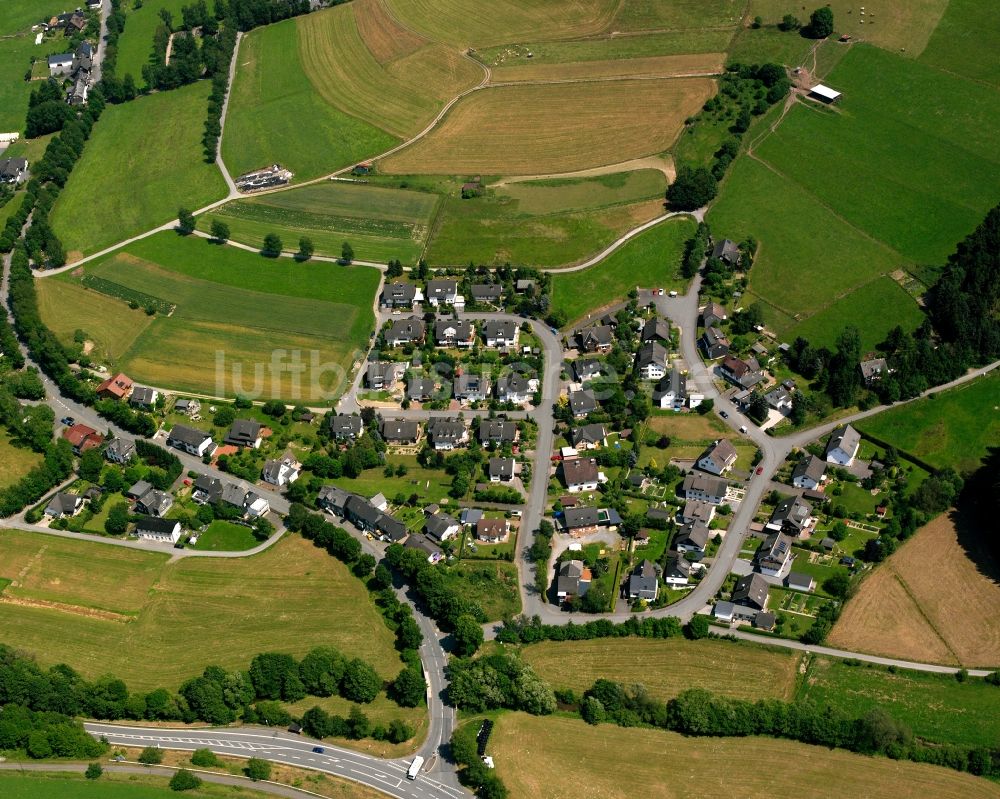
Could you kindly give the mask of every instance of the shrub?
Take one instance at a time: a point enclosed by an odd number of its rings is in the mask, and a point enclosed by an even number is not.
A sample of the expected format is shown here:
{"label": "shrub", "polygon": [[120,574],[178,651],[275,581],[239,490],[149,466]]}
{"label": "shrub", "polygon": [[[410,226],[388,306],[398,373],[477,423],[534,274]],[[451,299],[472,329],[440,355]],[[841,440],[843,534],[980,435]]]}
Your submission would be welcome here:
{"label": "shrub", "polygon": [[87,767],[85,771],[85,778],[89,780],[95,780],[101,777],[103,773],[103,770],[100,764],[96,762],[92,762]]}
{"label": "shrub", "polygon": [[162,763],[163,757],[163,753],[161,749],[157,747],[147,747],[143,749],[138,758],[138,762],[148,765],[156,765]]}
{"label": "shrub", "polygon": [[196,775],[185,769],[179,769],[173,776],[169,782],[169,786],[171,790],[178,792],[196,789],[201,786],[202,780]]}
{"label": "shrub", "polygon": [[219,761],[214,752],[207,748],[202,748],[194,751],[190,757],[190,761],[193,765],[204,768],[218,765]]}

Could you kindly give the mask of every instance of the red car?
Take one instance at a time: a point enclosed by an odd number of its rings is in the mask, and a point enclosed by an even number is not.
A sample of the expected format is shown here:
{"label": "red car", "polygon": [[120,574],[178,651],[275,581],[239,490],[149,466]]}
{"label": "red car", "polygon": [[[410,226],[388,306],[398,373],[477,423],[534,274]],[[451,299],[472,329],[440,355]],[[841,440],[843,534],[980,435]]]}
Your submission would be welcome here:
{"label": "red car", "polygon": [[760,476],[763,472],[763,468],[762,466],[758,466],[756,470],[756,474]]}

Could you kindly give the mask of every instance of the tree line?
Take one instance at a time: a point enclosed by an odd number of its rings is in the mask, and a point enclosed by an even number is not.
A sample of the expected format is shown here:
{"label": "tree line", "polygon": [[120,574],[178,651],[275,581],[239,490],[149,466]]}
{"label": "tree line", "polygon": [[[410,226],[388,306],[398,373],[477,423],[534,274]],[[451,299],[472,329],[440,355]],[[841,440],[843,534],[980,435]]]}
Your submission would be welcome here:
{"label": "tree line", "polygon": [[522,616],[506,621],[496,635],[496,640],[501,643],[512,643],[529,644],[544,641],[563,641],[586,640],[598,638],[635,637],[662,639],[682,636],[685,632],[678,619],[671,617],[630,617],[624,622],[617,624],[608,619],[597,619],[581,624],[551,625],[543,624],[537,615],[529,618]]}

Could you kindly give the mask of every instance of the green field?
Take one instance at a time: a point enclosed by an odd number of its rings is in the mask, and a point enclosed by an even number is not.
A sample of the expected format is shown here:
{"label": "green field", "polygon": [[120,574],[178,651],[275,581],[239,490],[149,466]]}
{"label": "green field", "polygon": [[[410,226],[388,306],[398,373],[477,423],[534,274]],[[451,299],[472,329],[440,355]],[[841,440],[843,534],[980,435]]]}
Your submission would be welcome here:
{"label": "green field", "polygon": [[318,254],[340,257],[343,240],[350,242],[358,259],[384,262],[396,258],[408,264],[415,264],[422,253],[431,219],[439,199],[432,194],[340,182],[323,182],[254,199],[236,201],[199,218],[199,228],[209,232],[212,220],[219,219],[229,225],[232,240],[260,247],[265,235],[274,231],[281,237],[286,249],[296,248],[301,235],[311,238]]}
{"label": "green field", "polygon": [[140,691],[160,687],[174,689],[212,663],[228,668],[246,668],[253,654],[263,651],[286,651],[300,656],[314,646],[327,643],[368,661],[388,680],[401,668],[391,632],[385,627],[364,586],[338,561],[297,536],[288,537],[259,555],[235,560],[194,558],[168,563],[170,556],[10,530],[0,533],[0,575],[18,580],[3,592],[20,604],[0,603],[0,623],[6,643],[33,652],[44,665],[64,661],[91,679],[110,672],[126,681],[130,689]]}
{"label": "green field", "polygon": [[915,735],[936,742],[979,747],[985,741],[995,741],[1000,735],[1000,692],[980,679],[959,683],[952,676],[901,670],[892,673],[880,667],[850,666],[841,661],[816,658],[809,665],[804,686],[800,691],[802,697],[821,706],[828,704],[841,708],[851,715],[862,715],[875,704],[911,728]]}
{"label": "green field", "polygon": [[237,58],[239,67],[232,89],[222,144],[222,152],[228,169],[235,175],[277,163],[293,171],[298,181],[319,176],[389,149],[398,139],[328,105],[318,94],[304,71],[299,51],[296,19],[257,29],[243,38]]}
{"label": "green field", "polygon": [[65,5],[57,0],[4,0],[3,7],[3,17],[0,21],[0,34],[6,35],[30,29],[32,25],[49,19],[53,15],[59,13],[64,9]]}
{"label": "green field", "polygon": [[521,612],[521,606],[518,585],[517,569],[513,564],[503,561],[487,561],[470,559],[457,562],[446,569],[446,583],[466,599],[478,603],[484,611],[489,621],[498,621],[516,616]]}
{"label": "green field", "polygon": [[181,10],[183,6],[191,4],[185,0],[145,0],[140,8],[135,8],[133,2],[127,13],[125,29],[119,38],[116,74],[123,78],[128,74],[132,74],[137,86],[143,86],[142,69],[150,60],[155,32],[162,23],[159,10],[166,9],[172,14],[175,27],[181,23]]}
{"label": "green field", "polygon": [[565,313],[569,322],[581,319],[590,312],[624,297],[633,287],[666,287],[681,290],[684,282],[676,277],[685,241],[693,235],[696,224],[691,220],[684,218],[669,220],[659,224],[632,239],[598,264],[585,270],[564,274],[554,274],[552,280],[552,309]]}
{"label": "green field", "polygon": [[[29,95],[40,84],[24,81],[25,74],[32,69],[32,59],[46,60],[47,55],[66,52],[66,42],[62,34],[48,37],[38,46],[34,45],[35,34],[27,30],[32,23],[61,11],[63,6],[54,4],[48,0],[40,6],[47,13],[31,13],[24,0],[15,0],[14,18],[8,18],[7,0],[3,6],[3,13],[0,17],[0,73],[0,132],[20,131],[23,136]],[[40,4],[32,3],[32,8],[38,8]],[[49,75],[46,67],[44,74]]]}
{"label": "green field", "polygon": [[0,489],[5,488],[17,482],[33,468],[42,462],[42,456],[32,450],[13,445],[9,436],[5,430],[0,427]]}
{"label": "green field", "polygon": [[158,93],[120,105],[107,107],[52,211],[52,223],[70,256],[91,253],[174,219],[179,207],[198,208],[226,195],[225,183],[215,164],[205,164],[201,142],[210,83],[203,82],[172,91]]}
{"label": "green field", "polygon": [[642,684],[654,698],[665,701],[690,688],[702,688],[728,696],[752,700],[764,698],[790,699],[794,692],[799,654],[758,646],[712,640],[689,641],[681,639],[656,640],[637,638],[624,638],[611,643],[601,640],[562,642],[546,642],[525,647],[521,656],[538,674],[555,688],[569,688],[581,692],[587,689],[599,678]]}
{"label": "green field", "polygon": [[677,30],[695,28],[735,27],[740,21],[747,5],[741,0],[672,0],[668,3],[657,0],[633,0],[622,4],[611,26],[613,30],[627,31],[646,30]]}
{"label": "green field", "polygon": [[240,551],[251,549],[259,543],[255,538],[250,528],[221,520],[214,520],[205,531],[199,534],[197,543],[192,547],[197,550],[214,551]]}
{"label": "green field", "polygon": [[883,412],[859,423],[859,429],[914,455],[938,468],[951,467],[961,472],[969,472],[977,469],[989,446],[995,446],[1000,439],[1000,373],[995,371],[985,378],[979,378],[966,385]]}
{"label": "green field", "polygon": [[923,62],[942,69],[960,74],[977,81],[983,81],[1000,87],[1000,64],[995,57],[997,43],[1000,39],[1000,19],[994,14],[984,14],[982,5],[976,0],[949,0],[944,14],[920,57]]}
{"label": "green field", "polygon": [[381,493],[391,502],[400,495],[405,498],[416,492],[422,504],[439,503],[446,502],[452,478],[443,470],[429,469],[418,466],[416,455],[408,455],[389,453],[386,457],[386,464],[397,467],[403,464],[407,469],[407,474],[402,476],[385,477],[382,468],[365,470],[356,478],[339,478],[331,482],[344,489],[366,497]]}
{"label": "green field", "polygon": [[[0,774],[0,791],[6,799],[82,799],[165,799],[178,795],[167,787],[167,777],[154,777],[106,773],[99,781],[86,780],[82,774],[71,775],[54,773],[25,775]],[[234,799],[261,799],[268,794],[240,787],[204,783],[197,789],[185,792],[186,796],[198,799],[205,797],[230,797]]]}
{"label": "green field", "polygon": [[[132,289],[153,294],[177,306],[171,317],[157,315],[148,326],[138,330],[128,347],[113,363],[134,378],[153,385],[203,393],[244,393],[288,399],[321,400],[342,389],[342,370],[349,370],[360,348],[366,344],[373,325],[372,303],[380,275],[366,267],[342,267],[318,262],[299,264],[287,259],[271,260],[235,248],[215,245],[200,238],[161,233],[89,264],[87,272]],[[97,338],[104,326],[95,316],[107,307],[108,297],[83,289],[77,278],[66,273],[58,279],[78,287],[71,317],[56,304],[42,303],[44,318],[64,331],[83,329]],[[286,369],[276,375],[269,370],[275,352],[290,360],[297,349],[305,370],[300,375]],[[122,317],[133,314],[124,303],[113,301]],[[117,347],[130,343],[119,338]]]}

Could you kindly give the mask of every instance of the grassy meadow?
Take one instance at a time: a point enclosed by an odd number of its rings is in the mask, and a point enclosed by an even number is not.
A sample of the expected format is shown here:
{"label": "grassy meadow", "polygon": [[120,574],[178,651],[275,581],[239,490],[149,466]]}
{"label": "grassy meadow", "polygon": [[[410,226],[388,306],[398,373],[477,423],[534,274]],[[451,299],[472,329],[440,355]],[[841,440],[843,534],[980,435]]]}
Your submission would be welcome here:
{"label": "grassy meadow", "polygon": [[653,56],[628,59],[619,58],[568,63],[536,63],[533,57],[530,64],[511,65],[492,69],[491,83],[562,81],[625,77],[660,78],[681,77],[698,74],[719,74],[722,70],[725,54],[720,52]]}
{"label": "grassy meadow", "polygon": [[237,58],[238,68],[232,89],[222,143],[222,153],[229,170],[235,175],[277,163],[293,171],[298,181],[317,177],[389,149],[398,139],[357,118],[332,107],[321,97],[305,72],[299,48],[297,20],[291,19],[255,30],[243,38]]}
{"label": "grassy meadow", "polygon": [[42,460],[42,455],[27,448],[18,447],[13,444],[9,435],[5,430],[0,430],[0,490],[17,482],[33,468],[41,464]]}
{"label": "grassy meadow", "polygon": [[117,67],[116,72],[121,77],[131,73],[138,87],[143,85],[142,69],[149,61],[152,50],[154,34],[159,26],[163,24],[160,15],[161,10],[166,10],[171,13],[176,25],[180,23],[182,6],[191,4],[186,0],[145,0],[139,8],[135,8],[134,1],[127,9],[125,29],[119,38]]}
{"label": "grassy meadow", "polygon": [[[148,690],[160,686],[174,689],[208,665],[217,664],[227,668],[246,668],[252,655],[262,651],[284,651],[301,656],[315,645],[328,644],[369,661],[386,680],[396,675],[401,665],[392,638],[362,585],[340,563],[298,536],[290,536],[259,555],[237,560],[187,559],[168,564],[169,556],[9,530],[0,534],[1,576],[16,579],[3,593],[12,601],[0,603],[0,621],[6,643],[34,652],[42,663],[66,662],[90,679],[109,672],[124,679],[132,690]],[[211,647],[191,645],[211,640]]]}
{"label": "grassy meadow", "polygon": [[[869,757],[788,741],[765,738],[691,738],[662,730],[624,729],[608,725],[590,726],[580,719],[511,713],[503,715],[496,724],[487,751],[496,761],[498,774],[507,786],[511,799],[526,799],[543,796],[553,799],[627,799],[640,793],[650,799],[701,799],[705,797],[741,796],[751,799],[805,795],[813,799],[839,799],[844,796],[881,797],[889,784],[895,799],[921,799],[930,795],[944,799],[984,799],[1000,796],[1000,788],[986,780],[939,767]],[[758,764],[786,764],[786,768],[765,768]]]}
{"label": "grassy meadow", "polygon": [[198,539],[193,549],[203,551],[242,551],[251,549],[259,543],[255,538],[250,528],[222,520],[215,520],[208,526],[206,530],[198,535]]}
{"label": "grassy meadow", "polygon": [[979,81],[988,83],[995,87],[1000,87],[1000,64],[995,57],[996,44],[1000,39],[1000,19],[994,14],[983,13],[983,6],[976,0],[949,0],[943,15],[920,56],[921,62]]}
{"label": "grassy meadow", "polygon": [[[144,292],[177,305],[171,316],[157,315],[147,328],[140,329],[126,351],[114,359],[114,365],[138,380],[158,386],[203,393],[245,393],[294,400],[319,400],[342,388],[342,372],[349,371],[359,349],[367,342],[373,323],[372,304],[379,277],[376,271],[363,267],[341,267],[318,263],[299,264],[287,259],[271,260],[231,247],[217,246],[199,238],[162,233],[91,263],[86,271],[129,290]],[[80,328],[99,339],[104,323],[94,320],[89,298],[98,297],[95,309],[104,307],[108,298],[86,290],[68,273],[59,278],[78,290],[72,317],[56,306],[41,304],[46,322],[58,319],[66,332]],[[274,351],[286,354],[299,349],[306,371],[300,375],[287,370],[276,376],[268,371]],[[115,301],[121,314],[133,314],[124,303]],[[221,353],[226,368],[217,369]]]}
{"label": "grassy meadow", "polygon": [[[51,0],[38,1],[34,0],[5,0],[0,15],[0,132],[20,131],[23,136],[29,96],[40,83],[25,81],[25,76],[32,68],[33,59],[44,62],[48,55],[66,52],[67,44],[61,33],[48,36],[39,46],[34,44],[35,34],[30,31],[31,25],[62,11],[64,6]],[[47,66],[43,75],[48,76]]]}
{"label": "grassy meadow", "polygon": [[421,255],[438,199],[432,194],[341,182],[323,182],[287,191],[230,203],[199,218],[199,228],[208,232],[214,219],[220,219],[230,226],[232,240],[259,247],[268,233],[275,232],[281,237],[286,249],[294,249],[303,235],[311,238],[318,254],[340,257],[342,241],[350,242],[358,259],[381,261],[396,259],[413,265]]}
{"label": "grassy meadow", "polygon": [[683,281],[676,276],[683,253],[684,243],[695,233],[695,222],[686,218],[677,218],[660,223],[630,240],[597,265],[584,270],[563,274],[554,274],[552,280],[552,308],[564,312],[571,323],[598,309],[609,301],[623,296],[636,286],[647,288],[658,287],[683,289]]}
{"label": "grassy meadow", "polygon": [[91,253],[176,218],[178,207],[198,208],[226,195],[225,183],[215,164],[205,164],[201,141],[210,84],[203,82],[167,92],[158,93],[107,108],[52,210],[52,224],[62,240],[69,257]]}
{"label": "grassy meadow", "polygon": [[794,693],[796,672],[800,656],[790,651],[714,640],[689,641],[680,639],[657,640],[638,638],[624,638],[611,643],[598,640],[563,642],[546,642],[525,647],[521,656],[538,674],[555,688],[567,688],[582,692],[600,678],[643,684],[653,698],[665,701],[690,688],[703,688],[723,695],[750,700],[765,698],[790,699]]}
{"label": "grassy meadow", "polygon": [[[0,792],[8,799],[36,799],[43,796],[47,799],[167,799],[177,794],[168,787],[167,777],[139,776],[106,772],[99,781],[86,780],[83,775],[62,773],[0,774]],[[227,797],[231,799],[262,799],[268,794],[238,786],[219,785],[205,782],[197,789],[187,791],[185,795],[194,799],[206,799],[210,797]],[[352,794],[344,794],[345,798]]]}

